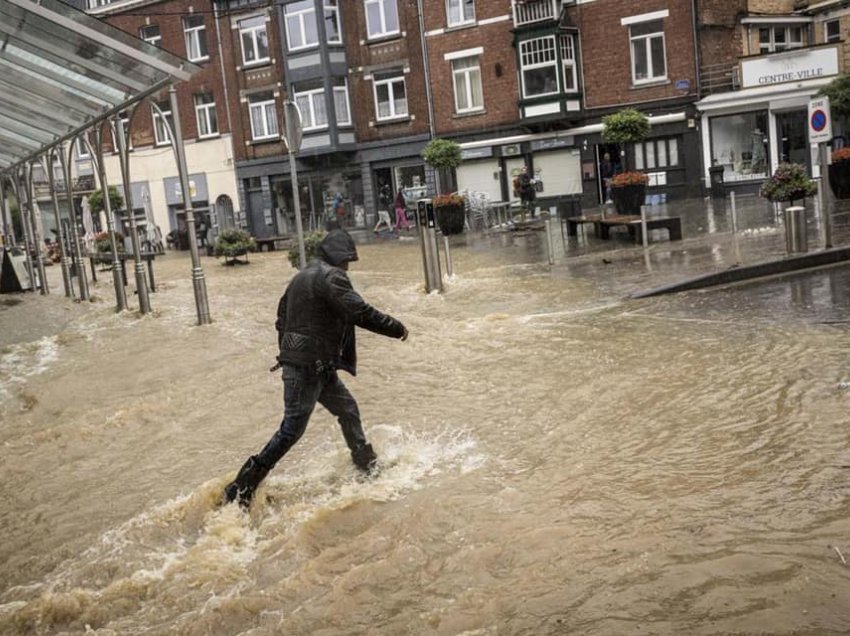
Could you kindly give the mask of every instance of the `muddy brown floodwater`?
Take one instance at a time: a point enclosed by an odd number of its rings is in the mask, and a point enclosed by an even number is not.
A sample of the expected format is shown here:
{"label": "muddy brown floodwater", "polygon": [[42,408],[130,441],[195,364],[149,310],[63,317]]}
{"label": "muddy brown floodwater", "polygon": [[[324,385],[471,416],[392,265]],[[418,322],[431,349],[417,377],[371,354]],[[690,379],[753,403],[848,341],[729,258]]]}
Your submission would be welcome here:
{"label": "muddy brown floodwater", "polygon": [[359,400],[367,433],[389,467],[374,481],[358,481],[335,421],[319,408],[302,440],[272,472],[249,515],[216,504],[222,488],[245,458],[264,443],[280,422],[281,379],[267,371],[275,356],[274,314],[278,297],[293,273],[283,253],[253,255],[248,266],[228,268],[204,259],[213,325],[196,328],[189,260],[176,254],[156,261],[155,316],[115,315],[108,274],[101,277],[97,302],[85,307],[64,301],[58,281],[51,296],[0,306],[3,341],[0,363],[0,634],[323,634],[850,634],[850,557],[848,329],[837,320],[827,325],[790,310],[782,289],[766,296],[743,289],[624,301],[630,265],[613,263],[608,278],[581,270],[528,263],[520,246],[460,245],[453,254],[456,275],[443,294],[423,294],[420,249],[412,239],[364,246],[350,276],[368,301],[404,320],[412,335],[407,343],[359,333],[360,376],[345,379]]}

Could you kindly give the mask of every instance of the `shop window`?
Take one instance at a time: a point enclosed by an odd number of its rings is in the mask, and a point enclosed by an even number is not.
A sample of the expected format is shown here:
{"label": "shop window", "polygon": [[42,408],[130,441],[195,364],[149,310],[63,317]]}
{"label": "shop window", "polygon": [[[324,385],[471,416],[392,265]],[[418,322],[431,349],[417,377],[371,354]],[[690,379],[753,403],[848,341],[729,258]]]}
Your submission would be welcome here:
{"label": "shop window", "polygon": [[522,88],[523,98],[529,98],[559,93],[557,50],[554,36],[547,36],[520,42],[520,57]]}
{"label": "shop window", "polygon": [[839,19],[835,19],[824,22],[824,37],[826,43],[841,42],[840,23]]}
{"label": "shop window", "polygon": [[475,20],[474,0],[447,0],[446,4],[447,16],[447,24],[451,27],[473,23]]}
{"label": "shop window", "polygon": [[274,97],[272,93],[266,92],[249,97],[249,109],[252,139],[256,141],[258,140],[273,139],[278,137],[278,125]]}
{"label": "shop window", "polygon": [[191,61],[200,61],[208,59],[208,52],[206,40],[204,19],[203,15],[193,15],[183,18],[183,23],[184,35],[187,57]]}
{"label": "shop window", "polygon": [[633,83],[637,84],[662,80],[666,79],[666,64],[665,41],[663,26],[663,20],[653,20],[629,25],[630,34],[632,77]]}
{"label": "shop window", "polygon": [[379,38],[397,34],[400,32],[398,14],[396,0],[364,0],[367,23],[367,31],[369,39]]}
{"label": "shop window", "polygon": [[374,76],[373,83],[377,119],[381,121],[398,118],[407,117],[408,113],[405,78],[401,70],[391,73]]}
{"label": "shop window", "polygon": [[158,25],[146,25],[140,28],[140,33],[139,38],[155,46],[161,47],[161,43],[162,39],[160,29]]}
{"label": "shop window", "polygon": [[483,110],[483,93],[479,60],[478,55],[451,60],[452,68],[455,102],[455,112],[462,113]]}
{"label": "shop window", "polygon": [[638,170],[651,170],[659,168],[668,168],[680,165],[679,154],[679,146],[677,137],[671,137],[662,139],[654,139],[641,143],[635,144],[634,148],[635,154],[635,168]]}
{"label": "shop window", "polygon": [[804,46],[804,30],[802,26],[771,26],[759,28],[759,45],[760,53],[764,54],[802,47]]}
{"label": "shop window", "polygon": [[252,65],[264,63],[269,61],[269,47],[265,15],[260,15],[238,21],[238,25],[240,36],[243,64],[246,65]]}
{"label": "shop window", "polygon": [[767,178],[769,169],[768,115],[766,111],[761,111],[710,118],[712,164],[724,166],[724,181],[730,181]]}

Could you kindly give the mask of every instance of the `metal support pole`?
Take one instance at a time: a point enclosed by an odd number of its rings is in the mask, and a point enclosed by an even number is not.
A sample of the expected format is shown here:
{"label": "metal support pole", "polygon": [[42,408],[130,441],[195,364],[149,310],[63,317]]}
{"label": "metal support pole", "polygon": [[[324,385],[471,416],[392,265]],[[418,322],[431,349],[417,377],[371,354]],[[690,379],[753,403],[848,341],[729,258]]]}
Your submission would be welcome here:
{"label": "metal support pole", "polygon": [[0,175],[0,217],[2,217],[2,223],[4,246],[14,245],[14,235],[12,230],[13,226],[9,213],[6,199],[5,176]]}
{"label": "metal support pole", "polygon": [[554,245],[552,236],[551,225],[551,215],[545,219],[545,228],[547,243],[547,248],[549,266],[554,264]]}
{"label": "metal support pole", "polygon": [[120,312],[128,308],[122,273],[123,267],[119,254],[114,223],[114,218],[110,200],[105,165],[103,159],[103,121],[93,129],[94,143],[93,145],[86,135],[86,142],[97,172],[102,194],[103,208],[106,216],[107,228],[110,240],[112,263],[113,280],[116,298],[116,311]]}
{"label": "metal support pole", "polygon": [[35,218],[36,208],[34,196],[33,173],[33,163],[28,163],[26,170],[25,186],[28,212],[27,217],[30,229],[30,233],[35,251],[35,263],[38,273],[40,281],[40,292],[43,296],[49,293],[49,289],[44,262],[41,249],[42,239],[38,232],[38,225]]}
{"label": "metal support pole", "polygon": [[738,230],[737,214],[736,201],[736,196],[734,191],[730,191],[731,207],[731,216],[732,230],[733,234],[737,234]]}
{"label": "metal support pole", "polygon": [[41,164],[48,177],[48,182],[51,193],[51,198],[54,210],[55,221],[57,226],[57,239],[59,244],[60,262],[65,296],[70,298],[73,297],[73,290],[65,247],[65,239],[61,221],[58,199],[56,192],[55,179],[53,168],[53,149],[47,153],[46,158],[42,157]]}
{"label": "metal support pole", "polygon": [[[211,320],[204,274],[201,266],[197,243],[194,212],[191,196],[185,152],[183,141],[178,102],[175,88],[173,84],[169,87],[169,95],[172,114],[172,145],[176,155],[186,218],[186,222],[189,235],[190,250],[192,262],[192,275],[198,322],[199,325],[210,324]],[[163,122],[167,124],[166,118],[161,116]]]}
{"label": "metal support pole", "polygon": [[289,164],[293,197],[293,205],[295,209],[295,214],[296,230],[298,238],[299,256],[299,263],[302,270],[306,265],[306,256],[303,231],[303,225],[301,215],[300,198],[295,157],[294,152],[289,152]]}
{"label": "metal support pole", "polygon": [[821,191],[820,194],[821,209],[823,214],[823,224],[824,248],[832,248],[832,224],[830,198],[831,190],[829,180],[829,155],[828,144],[820,143],[820,156],[821,178],[819,182]]}
{"label": "metal support pole", "polygon": [[[32,242],[32,237],[30,233],[30,228],[26,213],[24,200],[25,196],[21,180],[21,174],[17,171],[13,174],[12,181],[13,187],[18,203],[21,220],[22,229],[24,234],[24,249],[28,274],[30,278],[30,291],[35,291],[36,287],[36,277],[35,266],[32,258],[30,246]],[[26,168],[21,168],[24,172]]]}
{"label": "metal support pole", "polygon": [[644,248],[648,247],[648,236],[646,220],[646,208],[645,204],[640,206],[641,226],[642,240],[642,244]]}
{"label": "metal support pole", "polygon": [[79,233],[79,225],[76,218],[76,211],[73,199],[73,192],[71,172],[71,161],[73,160],[74,144],[79,142],[72,141],[68,144],[67,151],[67,158],[62,149],[59,152],[60,162],[62,166],[65,185],[65,190],[69,206],[72,230],[72,236],[73,246],[76,263],[76,273],[80,294],[81,300],[86,301],[90,300],[90,294],[80,238]]}
{"label": "metal support pole", "polygon": [[453,264],[449,240],[449,237],[444,235],[443,238],[446,261],[446,271],[447,277],[451,278],[453,275]]}
{"label": "metal support pole", "polygon": [[143,316],[151,311],[147,282],[144,265],[141,255],[141,245],[138,234],[138,230],[135,219],[135,208],[133,203],[129,167],[129,155],[126,136],[129,132],[130,124],[134,109],[128,113],[128,123],[126,132],[121,120],[118,116],[113,117],[114,137],[117,142],[121,172],[125,198],[125,207],[127,211],[129,228],[133,250],[134,266],[134,276],[136,288],[139,299],[140,311]]}

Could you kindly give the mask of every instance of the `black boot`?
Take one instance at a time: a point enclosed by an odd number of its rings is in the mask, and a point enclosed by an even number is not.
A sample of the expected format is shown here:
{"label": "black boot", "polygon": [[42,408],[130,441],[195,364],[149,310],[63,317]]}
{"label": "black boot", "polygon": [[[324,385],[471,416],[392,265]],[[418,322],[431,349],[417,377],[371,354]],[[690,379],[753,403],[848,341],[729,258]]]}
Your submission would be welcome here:
{"label": "black boot", "polygon": [[373,449],[371,444],[364,444],[351,451],[352,461],[359,470],[368,475],[372,475],[377,472],[378,464],[378,459]]}
{"label": "black boot", "polygon": [[256,489],[271,469],[260,463],[257,456],[251,456],[242,467],[233,482],[226,486],[224,492],[224,498],[226,503],[230,503],[238,498],[239,505],[243,508],[247,509],[250,505],[253,496]]}

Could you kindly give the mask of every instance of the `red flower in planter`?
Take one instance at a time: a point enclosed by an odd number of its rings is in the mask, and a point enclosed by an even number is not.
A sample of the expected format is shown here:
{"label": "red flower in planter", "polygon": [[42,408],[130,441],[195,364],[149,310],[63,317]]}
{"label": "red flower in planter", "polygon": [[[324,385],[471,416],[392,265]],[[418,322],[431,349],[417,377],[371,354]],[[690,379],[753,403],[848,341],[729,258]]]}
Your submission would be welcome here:
{"label": "red flower in planter", "polygon": [[627,172],[616,173],[611,179],[610,185],[614,188],[638,185],[644,185],[648,184],[649,179],[647,175],[641,172],[635,171],[625,171]]}
{"label": "red flower in planter", "polygon": [[832,163],[837,163],[845,161],[850,161],[850,147],[844,147],[834,151],[832,154]]}

